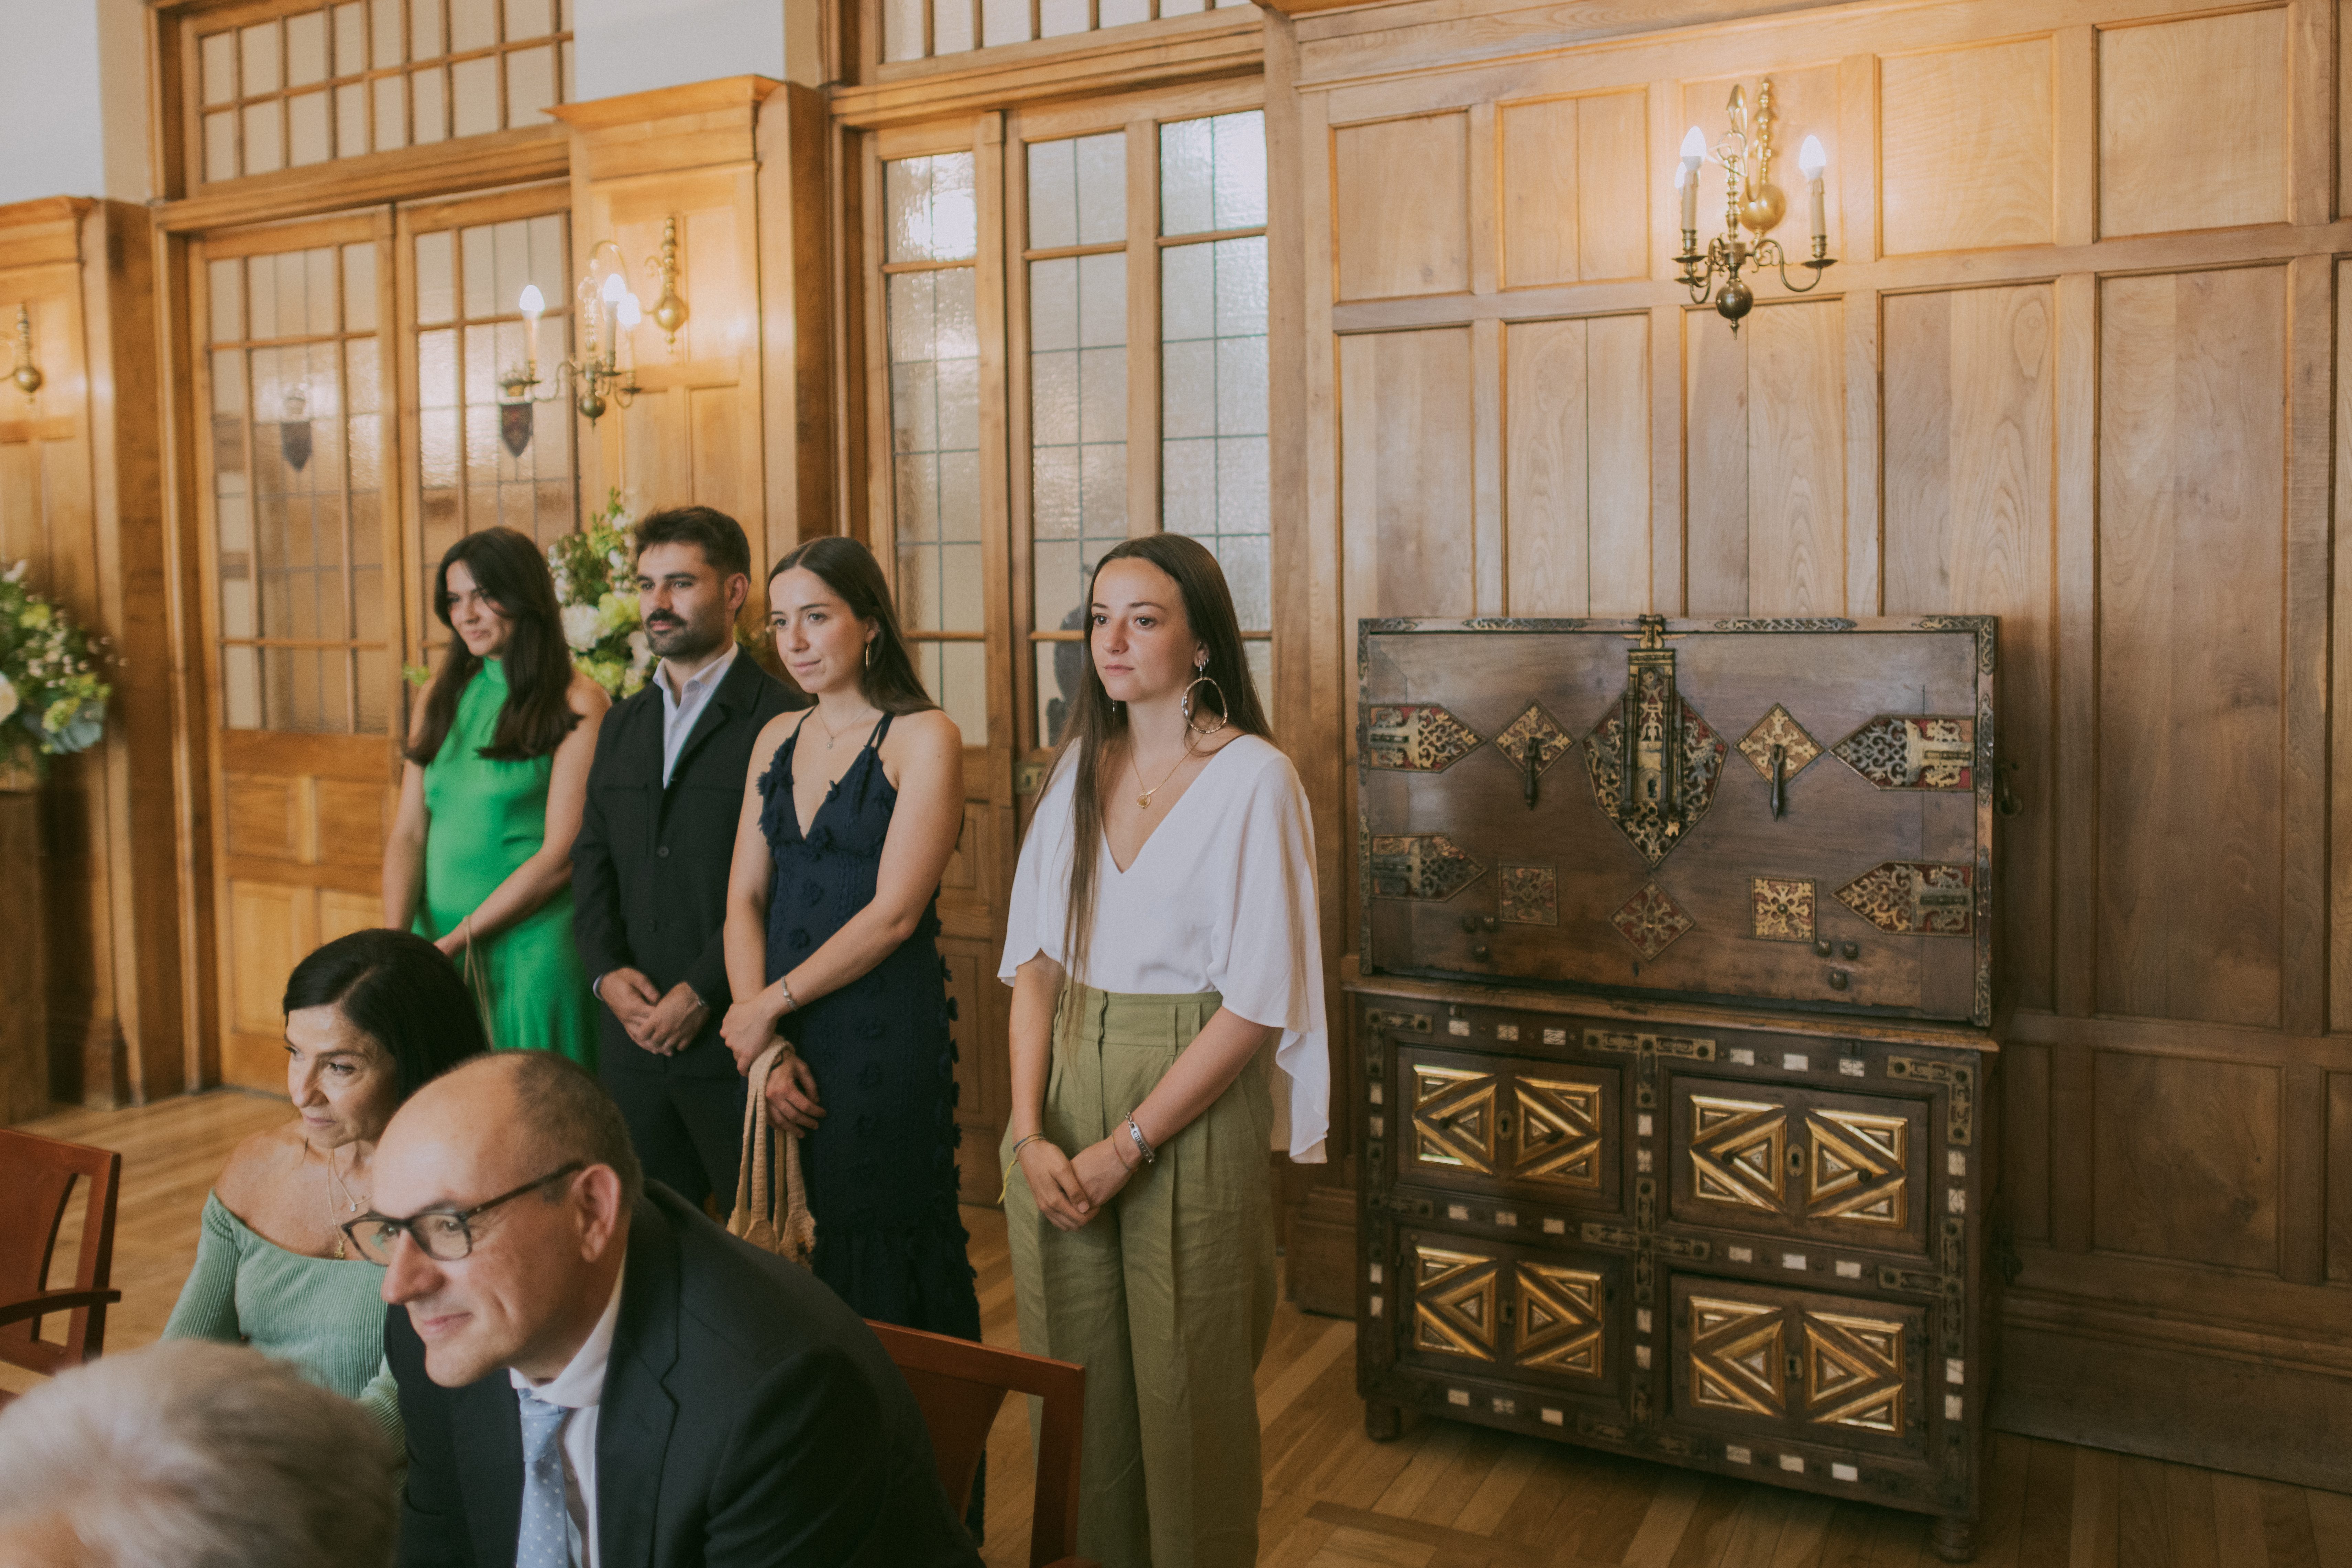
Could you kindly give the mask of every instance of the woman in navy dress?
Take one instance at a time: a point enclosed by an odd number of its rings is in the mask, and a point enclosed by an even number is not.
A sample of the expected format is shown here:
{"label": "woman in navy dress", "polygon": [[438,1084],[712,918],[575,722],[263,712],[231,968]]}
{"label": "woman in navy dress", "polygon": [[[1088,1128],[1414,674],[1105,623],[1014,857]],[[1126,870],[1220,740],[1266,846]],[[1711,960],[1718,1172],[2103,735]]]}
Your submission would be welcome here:
{"label": "woman in navy dress", "polygon": [[979,1310],[958,1199],[952,1012],[937,943],[936,889],[961,829],[961,737],[956,725],[924,695],[874,558],[856,541],[826,536],[786,554],[769,577],[770,623],[782,663],[817,704],[771,721],[754,746],[730,879],[725,943],[733,1003],[722,1024],[723,1037],[743,1071],[782,1034],[792,1048],[768,1079],[771,1112],[800,1132],[807,1207],[816,1227],[812,1269],[863,1317],[978,1340]]}

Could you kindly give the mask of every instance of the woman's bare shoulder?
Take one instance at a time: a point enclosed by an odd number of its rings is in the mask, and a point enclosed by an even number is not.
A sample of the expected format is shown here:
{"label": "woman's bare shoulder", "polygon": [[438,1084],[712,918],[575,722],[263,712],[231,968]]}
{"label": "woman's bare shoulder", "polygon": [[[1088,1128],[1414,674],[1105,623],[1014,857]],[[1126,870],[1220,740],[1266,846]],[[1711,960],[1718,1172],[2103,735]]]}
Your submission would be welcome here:
{"label": "woman's bare shoulder", "polygon": [[922,749],[961,749],[965,742],[960,727],[943,710],[934,708],[903,715],[895,720],[885,743],[902,742]]}
{"label": "woman's bare shoulder", "polygon": [[300,1164],[307,1150],[299,1119],[251,1134],[235,1148],[215,1183],[214,1188],[223,1204],[242,1216],[265,1202]]}
{"label": "woman's bare shoulder", "polygon": [[600,717],[611,705],[611,698],[600,683],[574,667],[565,697],[572,710],[583,717]]}

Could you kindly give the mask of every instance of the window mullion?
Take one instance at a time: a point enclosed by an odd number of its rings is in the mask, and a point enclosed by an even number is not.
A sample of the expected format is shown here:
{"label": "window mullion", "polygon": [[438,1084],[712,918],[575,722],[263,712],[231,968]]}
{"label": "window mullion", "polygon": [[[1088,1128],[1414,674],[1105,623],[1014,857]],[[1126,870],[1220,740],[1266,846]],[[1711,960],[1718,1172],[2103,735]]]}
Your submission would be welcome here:
{"label": "window mullion", "polygon": [[1159,226],[1157,125],[1149,116],[1130,121],[1127,129],[1127,216],[1128,533],[1131,538],[1160,531],[1160,256],[1155,241]]}

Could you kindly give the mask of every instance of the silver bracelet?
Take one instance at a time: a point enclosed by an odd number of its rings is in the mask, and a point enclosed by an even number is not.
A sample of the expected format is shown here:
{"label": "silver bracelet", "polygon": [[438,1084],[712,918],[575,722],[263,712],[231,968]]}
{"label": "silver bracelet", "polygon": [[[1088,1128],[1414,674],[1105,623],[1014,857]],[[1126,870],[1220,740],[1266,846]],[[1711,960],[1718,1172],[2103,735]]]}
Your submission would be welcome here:
{"label": "silver bracelet", "polygon": [[782,996],[784,1004],[783,1012],[787,1014],[797,1010],[798,1005],[790,990],[786,978],[780,976],[775,983]]}
{"label": "silver bracelet", "polygon": [[1125,1119],[1125,1126],[1144,1163],[1149,1164],[1156,1163],[1156,1152],[1140,1131],[1131,1114]]}

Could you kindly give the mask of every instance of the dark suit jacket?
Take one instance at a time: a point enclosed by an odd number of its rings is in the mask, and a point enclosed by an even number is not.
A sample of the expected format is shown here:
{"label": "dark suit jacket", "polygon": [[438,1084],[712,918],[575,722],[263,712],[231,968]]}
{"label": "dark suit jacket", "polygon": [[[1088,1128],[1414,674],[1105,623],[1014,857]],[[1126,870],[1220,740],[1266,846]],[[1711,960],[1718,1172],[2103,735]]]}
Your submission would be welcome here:
{"label": "dark suit jacket", "polygon": [[[944,1497],[920,1408],[871,1331],[824,1285],[803,1268],[739,1242],[657,1183],[649,1184],[627,1238],[622,1298],[599,1414],[596,1447],[597,1525],[602,1568],[979,1568],[979,1558]],[[405,1309],[386,1314],[385,1350],[398,1383],[408,1450],[397,1560],[403,1568],[512,1568],[520,1531],[523,1478],[518,1400],[504,1369],[457,1390],[432,1384]]]}
{"label": "dark suit jacket", "polygon": [[730,997],[723,950],[725,899],[747,769],[756,737],[769,720],[807,702],[759,667],[748,652],[740,652],[690,731],[667,788],[662,783],[664,697],[655,681],[612,710],[600,728],[582,826],[572,850],[574,940],[591,980],[622,966],[639,968],[663,994],[683,980],[707,1003],[710,1015],[696,1039],[671,1058],[659,1057],[635,1045],[609,1008],[600,1008],[602,1061],[629,1070],[715,1078],[737,1076],[719,1034]]}

